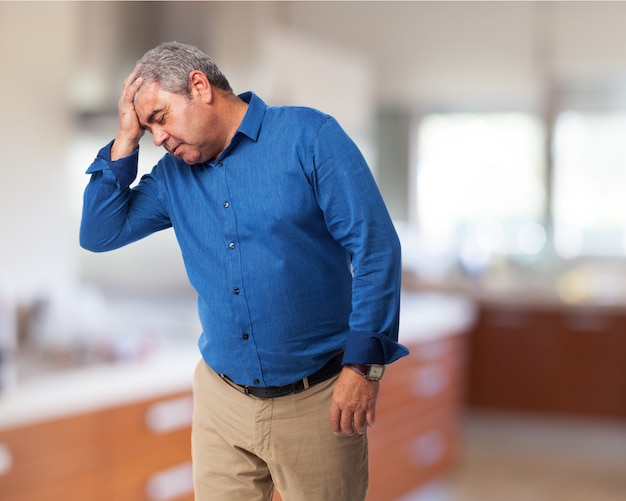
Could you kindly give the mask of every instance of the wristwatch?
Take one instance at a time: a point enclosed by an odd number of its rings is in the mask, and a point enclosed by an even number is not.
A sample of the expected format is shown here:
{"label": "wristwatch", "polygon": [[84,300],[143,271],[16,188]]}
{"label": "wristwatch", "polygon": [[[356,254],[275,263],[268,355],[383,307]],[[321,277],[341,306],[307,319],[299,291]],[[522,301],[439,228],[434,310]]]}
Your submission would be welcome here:
{"label": "wristwatch", "polygon": [[360,364],[347,364],[347,366],[367,379],[371,381],[379,381],[382,379],[385,368],[385,365],[375,364],[362,365]]}

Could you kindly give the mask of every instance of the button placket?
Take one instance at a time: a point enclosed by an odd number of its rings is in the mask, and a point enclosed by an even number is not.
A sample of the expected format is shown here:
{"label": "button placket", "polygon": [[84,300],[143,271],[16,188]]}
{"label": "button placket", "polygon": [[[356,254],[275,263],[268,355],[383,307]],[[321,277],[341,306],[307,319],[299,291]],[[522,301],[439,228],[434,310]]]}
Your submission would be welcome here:
{"label": "button placket", "polygon": [[[233,331],[239,333],[239,343],[243,352],[249,354],[252,359],[258,359],[258,351],[254,337],[246,291],[244,287],[244,281],[241,250],[237,221],[237,208],[240,208],[237,201],[241,195],[238,190],[239,184],[234,181],[236,174],[230,167],[228,158],[215,163],[216,170],[222,183],[219,197],[216,201],[218,208],[220,203],[223,210],[222,214],[221,236],[222,242],[227,274],[230,286],[232,311]],[[260,364],[249,368],[245,371],[250,380],[252,385],[257,386],[262,382],[262,370]]]}

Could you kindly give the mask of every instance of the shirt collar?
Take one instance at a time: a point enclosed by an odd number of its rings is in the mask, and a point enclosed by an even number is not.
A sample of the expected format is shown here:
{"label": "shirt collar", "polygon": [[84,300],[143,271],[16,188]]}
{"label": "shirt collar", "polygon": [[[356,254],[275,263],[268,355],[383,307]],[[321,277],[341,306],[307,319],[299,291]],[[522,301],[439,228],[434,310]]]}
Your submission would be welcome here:
{"label": "shirt collar", "polygon": [[244,136],[248,137],[256,142],[260,131],[262,122],[267,106],[257,95],[252,92],[246,92],[237,96],[249,105],[245,115],[229,145],[214,161],[218,161],[228,155],[237,146]]}
{"label": "shirt collar", "polygon": [[267,106],[263,100],[258,97],[254,92],[246,92],[239,95],[239,98],[249,104],[248,109],[238,129],[237,134],[243,134],[256,141],[258,137],[262,122]]}

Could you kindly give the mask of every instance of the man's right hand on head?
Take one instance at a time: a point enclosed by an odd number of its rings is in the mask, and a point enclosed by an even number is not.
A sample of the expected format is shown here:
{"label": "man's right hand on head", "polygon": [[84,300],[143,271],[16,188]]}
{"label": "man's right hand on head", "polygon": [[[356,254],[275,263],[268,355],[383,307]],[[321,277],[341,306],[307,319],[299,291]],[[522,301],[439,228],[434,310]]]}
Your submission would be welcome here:
{"label": "man's right hand on head", "polygon": [[145,131],[141,126],[135,110],[134,101],[136,93],[138,92],[143,82],[142,78],[135,78],[138,68],[137,66],[124,82],[122,92],[118,104],[118,116],[119,122],[117,135],[111,148],[111,160],[114,161],[128,156],[133,153],[138,146],[139,142]]}

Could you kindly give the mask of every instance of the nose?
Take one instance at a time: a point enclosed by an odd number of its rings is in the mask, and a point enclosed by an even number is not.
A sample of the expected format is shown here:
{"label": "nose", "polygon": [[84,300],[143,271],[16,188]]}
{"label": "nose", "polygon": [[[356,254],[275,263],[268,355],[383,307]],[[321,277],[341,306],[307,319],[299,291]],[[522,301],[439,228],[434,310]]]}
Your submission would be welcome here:
{"label": "nose", "polygon": [[169,135],[163,128],[159,127],[154,128],[154,126],[152,130],[154,144],[158,147],[162,146],[169,137]]}

